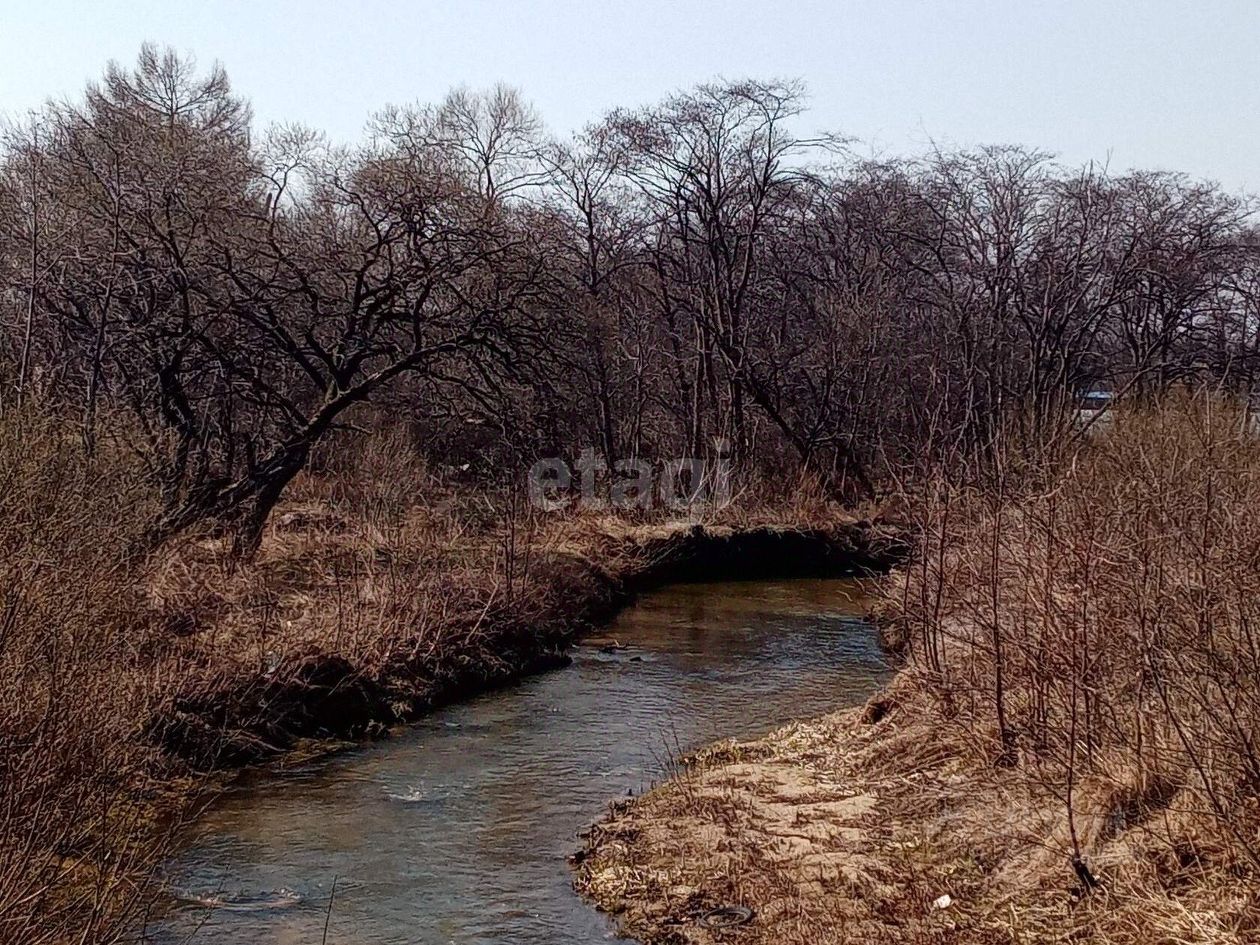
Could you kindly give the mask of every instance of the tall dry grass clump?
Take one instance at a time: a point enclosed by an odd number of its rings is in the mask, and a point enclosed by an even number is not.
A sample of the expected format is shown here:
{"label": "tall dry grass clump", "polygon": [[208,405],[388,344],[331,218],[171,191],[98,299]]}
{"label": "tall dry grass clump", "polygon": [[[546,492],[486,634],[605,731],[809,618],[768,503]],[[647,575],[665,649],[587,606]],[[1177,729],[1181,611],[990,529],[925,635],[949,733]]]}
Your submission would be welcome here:
{"label": "tall dry grass clump", "polygon": [[458,483],[426,466],[404,429],[385,425],[367,435],[348,431],[314,458],[313,468],[299,476],[267,528],[256,554],[244,561],[232,556],[230,538],[194,533],[163,548],[149,586],[152,604],[178,632],[171,645],[179,660],[179,692],[155,723],[156,741],[199,766],[255,761],[292,746],[298,737],[357,736],[409,718],[435,704],[556,662],[601,590],[593,580],[594,566],[562,546],[572,529],[548,529],[520,489],[496,490]]}
{"label": "tall dry grass clump", "polygon": [[1002,850],[1002,868],[1015,883],[1074,885],[1079,895],[1125,889],[1129,895],[1092,915],[1090,930],[1103,941],[1128,941],[1158,932],[1172,941],[1244,941],[1260,932],[1260,909],[1254,894],[1260,873],[1260,438],[1245,406],[1221,398],[1185,396],[1156,406],[1120,410],[1102,432],[1051,465],[998,476],[977,490],[939,486],[924,510],[921,555],[893,590],[894,611],[910,652],[900,696],[931,703],[922,710],[941,720],[940,738],[954,738],[974,760],[1006,772],[1004,782],[1021,785],[1021,800],[993,809],[984,830],[1025,839]]}
{"label": "tall dry grass clump", "polygon": [[149,757],[137,732],[164,685],[145,652],[150,641],[136,549],[152,516],[153,497],[141,472],[103,441],[92,458],[86,455],[75,431],[47,412],[0,413],[0,691],[0,942],[109,941],[125,917],[118,908],[140,903],[129,887],[155,853],[155,833],[139,829],[145,814],[134,791]]}

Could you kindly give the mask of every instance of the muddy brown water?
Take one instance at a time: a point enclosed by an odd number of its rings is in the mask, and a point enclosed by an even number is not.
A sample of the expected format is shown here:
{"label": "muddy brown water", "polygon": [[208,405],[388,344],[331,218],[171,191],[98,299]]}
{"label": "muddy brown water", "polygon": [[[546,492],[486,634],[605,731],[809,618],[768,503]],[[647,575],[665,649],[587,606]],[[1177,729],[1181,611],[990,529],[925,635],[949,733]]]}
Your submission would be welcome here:
{"label": "muddy brown water", "polygon": [[574,649],[573,664],[438,712],[392,737],[293,771],[245,777],[198,822],[187,847],[165,870],[175,897],[144,931],[144,940],[162,945],[319,945],[326,932],[328,945],[588,945],[611,937],[609,921],[576,897],[565,858],[581,845],[577,833],[599,817],[611,800],[642,791],[666,775],[671,757],[723,737],[759,735],[784,723],[861,702],[886,680],[888,669],[871,625],[862,618],[864,586],[855,580],[805,580],[674,585],[641,597],[597,638]]}

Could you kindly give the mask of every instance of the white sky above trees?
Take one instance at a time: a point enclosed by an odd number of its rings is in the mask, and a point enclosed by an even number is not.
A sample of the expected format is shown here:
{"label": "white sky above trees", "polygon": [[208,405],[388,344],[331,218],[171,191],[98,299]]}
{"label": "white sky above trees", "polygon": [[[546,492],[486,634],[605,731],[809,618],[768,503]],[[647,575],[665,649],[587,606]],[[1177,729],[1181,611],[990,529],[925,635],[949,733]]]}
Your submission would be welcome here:
{"label": "white sky above trees", "polygon": [[803,130],[832,129],[858,139],[860,152],[887,156],[979,144],[1018,143],[1050,150],[1067,164],[1104,160],[1117,172],[1133,167],[1181,171],[1237,189],[1260,191],[1260,0],[808,0],[633,0],[202,0],[0,0],[0,113],[14,119],[49,97],[75,96],[111,57],[129,64],[146,38],[194,54],[203,63],[222,60],[238,92],[251,99],[259,122],[298,121],[323,130],[339,141],[357,140],[368,114],[390,102],[436,101],[453,85],[486,86],[501,80],[520,87],[556,133],[576,129],[614,106],[647,104],[675,89],[718,77],[802,78],[810,88],[812,107]]}

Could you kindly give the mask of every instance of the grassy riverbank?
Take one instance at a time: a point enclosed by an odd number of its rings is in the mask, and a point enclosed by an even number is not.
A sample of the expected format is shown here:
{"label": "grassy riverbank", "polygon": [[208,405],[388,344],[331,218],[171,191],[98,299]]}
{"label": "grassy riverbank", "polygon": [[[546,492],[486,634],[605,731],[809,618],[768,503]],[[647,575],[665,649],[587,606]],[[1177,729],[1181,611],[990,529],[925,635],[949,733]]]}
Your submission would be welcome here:
{"label": "grassy riverbank", "polygon": [[[864,710],[801,723],[749,744],[720,746],[700,755],[675,782],[617,809],[594,830],[577,878],[580,889],[618,917],[624,931],[646,942],[954,942],[1246,943],[1260,935],[1260,877],[1254,848],[1260,831],[1260,777],[1254,749],[1260,697],[1255,629],[1260,623],[1260,533],[1254,511],[1260,501],[1260,446],[1245,411],[1225,403],[1200,401],[1117,417],[1108,431],[1065,458],[1009,473],[981,489],[937,488],[921,505],[922,541],[915,561],[886,586],[883,621],[907,659],[893,685]],[[750,907],[754,919],[734,933],[705,927],[704,914],[726,904]]]}
{"label": "grassy riverbank", "polygon": [[146,903],[143,878],[165,850],[172,823],[214,781],[208,773],[344,739],[370,736],[439,704],[562,662],[573,637],[608,617],[638,589],[670,577],[731,577],[750,567],[792,574],[885,564],[901,549],[821,500],[738,502],[710,521],[682,520],[663,515],[630,520],[603,513],[539,515],[511,494],[472,489],[431,474],[387,436],[367,438],[332,455],[302,477],[273,519],[255,558],[232,558],[229,538],[202,533],[144,555],[137,553],[154,501],[143,470],[104,450],[89,462],[49,417],[34,426],[8,421],[0,454],[0,539],[4,544],[4,610],[0,626],[0,669],[8,680],[0,704],[0,781],[7,802],[0,810],[0,942],[112,941]]}

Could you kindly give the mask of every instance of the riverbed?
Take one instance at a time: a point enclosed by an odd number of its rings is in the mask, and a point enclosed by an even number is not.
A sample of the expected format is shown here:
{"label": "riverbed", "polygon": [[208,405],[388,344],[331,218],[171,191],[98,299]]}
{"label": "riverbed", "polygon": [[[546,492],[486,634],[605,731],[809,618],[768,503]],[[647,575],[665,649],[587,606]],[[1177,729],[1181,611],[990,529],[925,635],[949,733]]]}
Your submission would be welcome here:
{"label": "riverbed", "polygon": [[573,893],[565,858],[579,846],[577,834],[617,798],[645,790],[669,773],[679,755],[721,738],[756,736],[788,722],[864,701],[889,674],[874,628],[862,617],[864,586],[859,580],[802,580],[675,585],[644,595],[595,638],[574,649],[573,664],[442,710],[388,738],[292,771],[247,774],[194,826],[183,852],[165,870],[174,897],[143,932],[156,945],[316,945],[375,945],[482,945],[506,943],[588,945],[611,936],[611,925]]}

